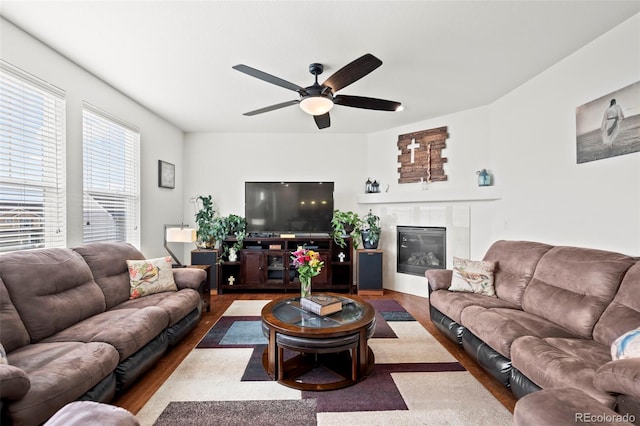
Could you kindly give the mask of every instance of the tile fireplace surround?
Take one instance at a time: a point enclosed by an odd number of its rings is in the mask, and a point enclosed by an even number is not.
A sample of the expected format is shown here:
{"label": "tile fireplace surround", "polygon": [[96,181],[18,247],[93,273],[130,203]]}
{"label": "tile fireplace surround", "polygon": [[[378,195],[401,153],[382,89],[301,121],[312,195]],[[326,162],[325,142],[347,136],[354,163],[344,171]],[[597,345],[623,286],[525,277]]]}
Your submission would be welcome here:
{"label": "tile fireplace surround", "polygon": [[385,254],[395,262],[397,251],[397,237],[396,232],[397,226],[446,227],[446,245],[447,249],[446,264],[448,268],[452,263],[453,257],[469,258],[470,248],[470,206],[425,206],[405,205],[403,206],[384,206],[380,208],[380,215],[384,230],[384,246]]}
{"label": "tile fireplace surround", "polygon": [[384,251],[383,276],[384,288],[424,297],[428,296],[427,285],[424,276],[410,275],[396,272],[397,240],[397,226],[446,227],[446,268],[451,268],[453,257],[470,258],[473,250],[484,253],[485,247],[471,247],[471,223],[474,223],[474,231],[475,244],[491,237],[491,224],[488,219],[492,213],[492,203],[502,198],[502,189],[498,186],[439,189],[433,188],[426,190],[391,191],[373,194],[360,194],[357,198],[357,203],[364,209],[371,209],[381,218],[382,232],[379,248]]}

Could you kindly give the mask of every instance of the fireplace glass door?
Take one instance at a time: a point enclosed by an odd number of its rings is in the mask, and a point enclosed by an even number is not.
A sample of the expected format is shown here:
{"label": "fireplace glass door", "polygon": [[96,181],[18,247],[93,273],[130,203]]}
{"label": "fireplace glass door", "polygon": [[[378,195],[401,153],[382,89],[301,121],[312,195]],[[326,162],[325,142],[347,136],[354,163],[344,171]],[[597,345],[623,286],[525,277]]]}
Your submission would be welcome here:
{"label": "fireplace glass door", "polygon": [[446,269],[446,228],[442,227],[421,227],[397,226],[397,272],[400,273],[423,276],[427,269]]}

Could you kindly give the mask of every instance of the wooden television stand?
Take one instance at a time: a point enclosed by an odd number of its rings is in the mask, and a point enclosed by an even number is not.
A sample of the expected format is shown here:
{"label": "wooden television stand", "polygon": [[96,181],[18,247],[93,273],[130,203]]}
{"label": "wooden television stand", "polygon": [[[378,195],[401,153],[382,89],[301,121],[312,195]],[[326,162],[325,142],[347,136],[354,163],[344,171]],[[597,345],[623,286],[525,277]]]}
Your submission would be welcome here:
{"label": "wooden television stand", "polygon": [[[277,236],[261,237],[250,236],[244,239],[242,249],[238,254],[238,260],[234,262],[226,260],[218,264],[218,278],[217,289],[219,294],[229,291],[265,291],[292,292],[300,290],[300,280],[290,258],[292,253],[302,246],[318,252],[324,262],[324,266],[320,274],[312,279],[312,291],[353,293],[353,250],[351,238],[344,239],[347,245],[343,248],[337,245],[330,236],[313,236],[313,234],[298,234],[290,237]],[[229,246],[236,242],[235,238],[228,238],[222,243]]]}

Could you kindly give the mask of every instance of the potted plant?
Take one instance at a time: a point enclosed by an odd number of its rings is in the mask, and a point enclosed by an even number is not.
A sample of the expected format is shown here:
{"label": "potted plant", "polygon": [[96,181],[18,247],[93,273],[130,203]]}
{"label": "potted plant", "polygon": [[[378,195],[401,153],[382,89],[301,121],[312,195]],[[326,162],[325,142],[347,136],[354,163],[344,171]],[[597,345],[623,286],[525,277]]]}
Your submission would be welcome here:
{"label": "potted plant", "polygon": [[366,215],[362,217],[361,222],[361,235],[364,249],[377,249],[379,243],[381,232],[380,221],[380,217],[374,214],[371,209]]}
{"label": "potted plant", "polygon": [[215,244],[216,238],[214,227],[215,215],[216,211],[214,209],[211,195],[205,196],[200,195],[196,199],[196,204],[198,201],[201,205],[201,208],[196,212],[195,217],[198,229],[197,230],[197,244],[198,248],[213,248]]}
{"label": "potted plant", "polygon": [[[221,242],[220,247],[221,252],[220,259],[222,261],[228,257],[231,248],[237,253],[242,249],[244,239],[246,236],[246,218],[231,213],[230,215],[225,217],[220,216],[215,217],[212,226],[212,231],[215,236],[216,240]],[[230,246],[224,243],[224,240],[231,236],[235,237],[235,242]]]}
{"label": "potted plant", "polygon": [[351,235],[354,239],[354,247],[357,247],[359,242],[361,221],[359,215],[351,211],[343,211],[335,209],[331,220],[332,232],[332,236],[336,244],[345,249],[346,245],[345,238]]}

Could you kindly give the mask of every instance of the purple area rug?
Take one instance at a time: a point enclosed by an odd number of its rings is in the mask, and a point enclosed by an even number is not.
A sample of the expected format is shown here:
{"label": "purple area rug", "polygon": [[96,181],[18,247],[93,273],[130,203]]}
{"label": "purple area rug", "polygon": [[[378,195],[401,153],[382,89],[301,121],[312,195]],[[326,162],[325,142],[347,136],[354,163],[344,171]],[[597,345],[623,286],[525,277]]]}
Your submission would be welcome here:
{"label": "purple area rug", "polygon": [[[302,392],[303,399],[313,399],[316,403],[318,412],[408,410],[407,407],[391,376],[395,372],[422,372],[465,371],[458,362],[446,362],[444,363],[421,363],[375,364],[372,371],[365,380],[347,388],[331,391],[314,392],[306,391]],[[267,346],[267,340],[262,332],[260,316],[223,316],[211,329],[196,348],[228,348],[232,347],[253,348],[252,354],[242,377],[241,381],[271,381],[262,364],[262,356]],[[396,300],[374,300],[369,302],[376,309],[376,328],[373,338],[398,338],[388,322],[396,321],[416,321]],[[315,383],[335,381],[335,377],[331,371],[322,367],[318,367],[307,374],[306,378]],[[285,351],[285,358],[296,356],[293,352]],[[378,397],[385,394],[385,398]]]}
{"label": "purple area rug", "polygon": [[[262,359],[267,343],[262,331],[260,318],[249,305],[240,302],[231,312],[242,312],[244,316],[223,316],[208,334],[137,414],[142,424],[171,425],[230,425],[405,424],[507,425],[512,423],[511,413],[484,388],[418,323],[395,301],[372,301],[376,309],[377,331],[369,343],[376,360],[368,377],[351,386],[333,391],[298,391],[276,383],[266,373],[262,365]],[[323,354],[323,361],[296,379],[312,383],[334,383],[339,377],[325,366],[350,369],[350,351],[337,354]],[[285,358],[296,356],[295,352],[285,351]]]}

